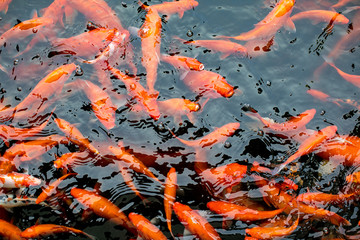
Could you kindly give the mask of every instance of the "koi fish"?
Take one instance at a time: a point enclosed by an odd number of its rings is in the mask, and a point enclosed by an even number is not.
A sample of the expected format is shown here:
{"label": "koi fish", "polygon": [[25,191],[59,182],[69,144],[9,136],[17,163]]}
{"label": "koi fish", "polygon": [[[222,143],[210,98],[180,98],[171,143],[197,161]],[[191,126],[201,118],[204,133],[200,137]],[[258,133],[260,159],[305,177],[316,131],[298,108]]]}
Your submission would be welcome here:
{"label": "koi fish", "polygon": [[133,224],[134,224],[137,229],[140,236],[145,240],[155,240],[153,239],[160,240],[167,240],[167,237],[161,232],[159,228],[158,228],[154,225],[147,219],[141,215],[132,212],[129,214],[129,218]]}
{"label": "koi fish", "polygon": [[351,83],[357,87],[360,88],[360,75],[354,75],[343,72],[343,71],[334,65],[335,64],[327,60],[327,63],[335,69],[341,77],[342,77],[347,81]]}
{"label": "koi fish", "polygon": [[151,5],[151,8],[156,9],[159,13],[164,14],[168,16],[170,16],[177,13],[180,19],[183,17],[185,11],[189,10],[196,7],[199,3],[197,1],[193,0],[178,0],[180,1],[170,2],[164,2],[160,4]]}
{"label": "koi fish", "polygon": [[[38,204],[38,203],[36,203],[36,198],[22,197],[17,197],[14,195],[10,194],[6,194],[4,195],[0,195],[0,206],[4,208],[8,211],[13,212],[13,208],[26,206]],[[43,202],[41,203],[39,203],[39,205],[46,207],[49,207],[49,205]]]}
{"label": "koi fish", "polygon": [[89,140],[82,135],[82,134],[76,127],[65,120],[64,119],[56,118],[54,121],[58,126],[60,130],[64,132],[64,133],[70,141],[80,146],[84,146],[87,149],[96,154],[99,154],[99,151],[91,144]]}
{"label": "koi fish", "polygon": [[133,224],[127,217],[116,205],[112,203],[107,199],[95,193],[91,192],[87,190],[76,188],[72,188],[70,194],[76,199],[85,207],[90,209],[97,215],[108,219],[115,223],[120,225],[124,227],[129,231],[135,235],[137,235],[136,227]]}
{"label": "koi fish", "polygon": [[310,11],[306,11],[298,13],[292,16],[291,19],[293,21],[300,20],[305,18],[305,19],[309,18],[310,19],[315,23],[320,22],[325,22],[327,23],[332,22],[332,24],[348,24],[350,20],[343,15],[334,11],[322,10],[308,10]]}
{"label": "koi fish", "polygon": [[336,125],[332,125],[324,128],[314,134],[310,136],[300,145],[298,150],[292,155],[283,163],[277,168],[274,169],[273,174],[274,175],[279,173],[284,167],[298,158],[304,155],[311,153],[314,149],[316,147],[322,142],[335,136],[337,129]]}
{"label": "koi fish", "polygon": [[277,133],[290,133],[294,131],[299,131],[304,128],[306,124],[312,120],[316,112],[316,110],[314,109],[310,109],[305,111],[297,116],[293,117],[289,120],[287,122],[281,123],[276,123],[272,120],[271,119],[263,118],[253,109],[251,109],[251,113],[247,112],[245,114],[250,117],[254,117],[261,121],[265,126],[267,128]]}
{"label": "koi fish", "polygon": [[201,105],[196,102],[191,101],[187,99],[179,98],[173,98],[166,100],[157,102],[159,107],[160,112],[164,115],[172,116],[173,117],[175,122],[181,122],[181,117],[182,115],[186,115],[190,121],[190,122],[194,122],[194,117],[191,112],[196,112],[200,110],[200,106]]}
{"label": "koi fish", "polygon": [[339,106],[342,106],[338,103],[340,102],[344,102],[343,100],[339,99],[335,99],[331,97],[327,94],[318,90],[313,89],[309,89],[308,91],[307,89],[307,93],[318,99],[320,99],[322,101],[328,101],[334,103]]}
{"label": "koi fish", "polygon": [[93,110],[95,114],[98,119],[108,130],[113,128],[115,125],[115,112],[117,108],[112,102],[110,96],[102,89],[96,85],[89,81],[85,80],[75,80],[75,84],[83,90],[90,101]]}
{"label": "koi fish", "polygon": [[187,73],[183,80],[186,85],[193,91],[202,96],[205,96],[213,98],[217,98],[221,96],[223,97],[230,98],[234,93],[234,87],[229,84],[226,79],[217,73],[209,71],[203,70],[201,71],[191,71]]}
{"label": "koi fish", "polygon": [[334,8],[339,8],[346,5],[348,3],[353,1],[355,0],[339,0],[338,3],[337,3],[331,6]]}
{"label": "koi fish", "polygon": [[141,38],[142,56],[141,61],[146,70],[146,76],[148,89],[151,94],[158,92],[154,88],[157,76],[157,72],[158,64],[160,60],[161,30],[162,28],[161,19],[156,9],[151,7],[146,6],[141,4],[142,8],[148,12],[145,17],[145,21],[142,26],[138,33]]}
{"label": "koi fish", "polygon": [[199,139],[190,141],[179,138],[171,131],[170,131],[174,137],[178,139],[179,141],[188,146],[198,148],[202,148],[210,146],[218,142],[224,142],[228,137],[232,136],[235,132],[240,126],[240,123],[236,122],[232,123],[228,123],[223,126],[214,130],[214,131],[207,135]]}
{"label": "koi fish", "polygon": [[171,226],[171,218],[173,206],[174,202],[175,202],[177,185],[177,176],[175,168],[171,168],[168,173],[167,176],[165,183],[164,196],[164,207],[167,224],[169,230],[172,236],[174,237]]}
{"label": "koi fish", "polygon": [[49,236],[54,234],[63,233],[73,233],[86,236],[87,237],[91,239],[95,239],[94,237],[80,230],[70,227],[60,225],[50,224],[41,224],[39,225],[35,225],[24,230],[20,234],[22,238],[40,238]]}
{"label": "koi fish", "polygon": [[67,169],[67,170],[74,165],[81,164],[85,163],[90,161],[91,154],[87,151],[82,151],[84,152],[72,152],[63,154],[63,155],[55,160],[54,163],[55,168],[60,168]]}
{"label": "koi fish", "polygon": [[260,211],[252,209],[235,204],[223,201],[212,201],[207,203],[207,207],[212,211],[228,219],[244,221],[256,221],[271,218],[279,214],[283,211],[283,209],[279,209],[270,211]]}
{"label": "koi fish", "polygon": [[5,188],[21,188],[40,185],[42,181],[40,181],[42,180],[27,174],[21,173],[11,172],[13,173],[1,174],[0,175],[0,187]]}
{"label": "koi fish", "polygon": [[189,206],[182,204],[178,202],[174,202],[173,209],[181,223],[193,234],[197,236],[199,238],[203,240],[219,240],[221,239],[217,232],[216,231],[210,224],[206,219],[199,215],[196,211],[192,210]]}
{"label": "koi fish", "polygon": [[293,7],[295,3],[295,0],[281,0],[265,18],[261,21],[255,25],[255,28],[249,31],[233,37],[227,36],[217,36],[217,38],[230,38],[241,41],[247,41],[255,39],[267,39],[273,37],[279,29],[283,27],[284,25],[288,28],[294,30],[296,25],[291,21],[290,17]]}
{"label": "koi fish", "polygon": [[212,51],[221,53],[221,59],[224,59],[231,55],[234,55],[240,57],[247,57],[248,53],[247,48],[240,44],[231,41],[225,40],[197,40],[187,41],[177,37],[174,37],[177,39],[181,41],[185,44],[188,44],[193,45],[197,47],[201,47],[206,48]]}
{"label": "koi fish", "polygon": [[6,238],[6,239],[17,240],[21,240],[22,238],[20,235],[22,231],[19,228],[12,224],[4,220],[0,219],[0,226],[1,224],[0,231],[0,236],[2,236]]}
{"label": "koi fish", "polygon": [[110,67],[110,70],[113,75],[117,78],[121,80],[125,85],[129,95],[136,99],[138,101],[145,111],[147,111],[151,117],[155,120],[157,120],[160,118],[160,114],[157,103],[156,98],[149,94],[138,81],[131,77],[114,68]]}
{"label": "koi fish", "polygon": [[297,220],[293,222],[293,223],[289,228],[279,227],[280,226],[272,227],[255,227],[250,229],[246,229],[245,232],[253,237],[261,239],[273,239],[277,237],[283,237],[291,234],[297,227],[299,222],[299,218],[297,218]]}
{"label": "koi fish", "polygon": [[297,199],[295,200],[303,202],[307,204],[314,203],[320,203],[324,204],[333,203],[342,203],[355,197],[355,193],[345,194],[339,194],[337,195],[324,193],[318,192],[309,192],[298,195]]}
{"label": "koi fish", "polygon": [[176,68],[180,70],[189,71],[191,70],[200,71],[204,69],[204,65],[200,62],[197,59],[183,56],[169,55],[161,55],[161,61],[167,62]]}
{"label": "koi fish", "polygon": [[76,173],[69,173],[65,175],[64,175],[52,183],[47,186],[39,195],[36,200],[36,204],[38,204],[46,200],[47,198],[55,193],[57,188],[62,181],[63,183],[63,180],[70,176],[74,176],[78,174]]}
{"label": "koi fish", "polygon": [[0,11],[2,11],[6,14],[8,10],[9,4],[10,4],[12,0],[3,0],[1,1],[0,2]]}

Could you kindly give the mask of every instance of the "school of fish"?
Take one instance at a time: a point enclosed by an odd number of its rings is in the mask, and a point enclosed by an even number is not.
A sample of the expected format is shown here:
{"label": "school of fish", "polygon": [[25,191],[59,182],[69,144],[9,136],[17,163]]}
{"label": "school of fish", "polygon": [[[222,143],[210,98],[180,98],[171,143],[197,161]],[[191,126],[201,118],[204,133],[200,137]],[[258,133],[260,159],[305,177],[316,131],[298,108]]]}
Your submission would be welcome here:
{"label": "school of fish", "polygon": [[[360,5],[358,0],[278,0],[265,0],[253,16],[254,23],[228,21],[229,25],[213,26],[207,38],[195,33],[197,27],[186,26],[187,18],[194,17],[202,21],[196,14],[197,9],[209,5],[205,0],[144,1],[72,0],[54,0],[41,8],[29,10],[31,17],[15,16],[20,6],[17,0],[1,0],[0,5],[0,139],[0,238],[13,240],[22,239],[205,239],[360,239],[360,132],[346,132],[334,121],[318,121],[325,113],[320,104],[327,104],[333,109],[351,108],[350,114],[358,116],[360,104],[356,99],[360,82],[360,75],[356,75],[359,61],[352,65],[353,72],[343,70],[342,60],[350,53],[358,53],[360,41]],[[282,39],[286,35],[302,31],[302,22],[307,22],[307,28],[322,28],[316,47],[312,45],[309,50],[320,56],[320,64],[316,64],[311,83],[319,89],[306,85],[303,92],[318,108],[304,106],[302,111],[295,110],[296,103],[284,102],[293,113],[272,115],[258,104],[236,102],[247,92],[242,83],[207,63],[204,54],[224,66],[228,59],[242,69],[256,59],[265,59],[270,54],[289,51],[297,59],[296,50]],[[331,76],[342,82],[335,87],[340,90],[347,82],[356,93],[346,98],[331,96],[315,84],[323,80],[331,70]],[[236,11],[248,5],[239,1],[233,9],[224,3],[222,11]],[[170,23],[186,29],[182,36],[175,35]],[[225,154],[232,148],[245,150],[233,156]],[[316,179],[332,178],[328,184],[316,185]],[[281,146],[278,152],[267,150],[266,144]],[[242,148],[235,146],[242,138],[250,144]],[[133,8],[134,16],[129,19],[122,14]],[[325,44],[332,44],[326,54],[323,50]],[[12,83],[20,97],[12,95]],[[217,119],[210,124],[204,115]],[[331,43],[326,42],[335,35],[339,36]],[[273,61],[274,69],[282,68]],[[239,108],[228,107],[230,102]],[[260,152],[269,153],[267,158]]]}

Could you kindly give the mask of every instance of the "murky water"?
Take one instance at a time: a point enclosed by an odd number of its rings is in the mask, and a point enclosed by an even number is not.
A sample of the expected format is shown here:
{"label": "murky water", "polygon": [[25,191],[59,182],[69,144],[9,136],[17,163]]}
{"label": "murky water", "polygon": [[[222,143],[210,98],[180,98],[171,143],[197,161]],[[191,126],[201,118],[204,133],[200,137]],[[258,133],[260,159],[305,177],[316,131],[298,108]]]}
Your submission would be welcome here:
{"label": "murky water", "polygon": [[[351,20],[348,24],[334,25],[331,32],[327,32],[329,22],[314,23],[307,19],[295,21],[296,33],[283,28],[277,32],[271,50],[250,58],[232,56],[222,59],[221,54],[198,47],[182,44],[176,37],[188,40],[210,39],[218,35],[235,36],[251,29],[270,12],[275,5],[275,1],[200,0],[196,8],[185,12],[183,18],[174,15],[169,18],[162,16],[161,53],[166,54],[174,53],[196,58],[205,65],[206,70],[215,72],[225,77],[228,83],[236,87],[235,94],[230,98],[209,99],[199,112],[193,113],[193,122],[183,115],[181,124],[170,115],[163,115],[157,122],[144,113],[131,111],[125,85],[118,79],[111,77],[112,88],[106,89],[118,96],[112,99],[117,106],[115,127],[107,130],[95,116],[89,100],[84,92],[65,85],[60,97],[40,116],[28,119],[12,120],[2,123],[16,127],[32,127],[43,123],[56,105],[48,125],[36,136],[64,135],[54,122],[54,118],[61,118],[76,126],[87,139],[96,147],[120,143],[143,162],[163,184],[170,168],[175,166],[178,177],[178,188],[176,200],[200,212],[215,227],[222,239],[244,239],[246,229],[259,225],[263,221],[249,222],[233,221],[227,229],[222,227],[223,218],[207,209],[206,203],[215,199],[204,186],[194,167],[196,152],[194,148],[185,145],[171,135],[169,128],[180,138],[188,140],[197,139],[230,122],[240,122],[240,128],[224,142],[207,147],[202,157],[213,167],[234,163],[247,165],[249,170],[254,162],[272,168],[283,161],[298,149],[299,143],[292,139],[264,133],[263,125],[244,114],[250,106],[263,117],[269,117],[278,122],[283,122],[309,109],[316,109],[315,117],[306,125],[308,129],[318,130],[331,125],[336,125],[338,134],[360,136],[358,124],[359,114],[356,106],[344,103],[337,104],[331,101],[321,101],[306,92],[310,89],[317,89],[337,99],[358,101],[359,89],[342,78],[335,69],[327,65],[319,71],[324,59],[342,38],[359,28],[359,10],[349,8],[360,4],[355,0],[337,9]],[[110,161],[91,156],[88,160],[72,166],[69,170],[78,174],[61,182],[59,194],[48,201],[52,207],[30,206],[14,208],[12,213],[3,211],[4,219],[10,220],[22,230],[39,223],[53,223],[74,227],[94,236],[98,239],[129,239],[134,237],[122,227],[94,214],[84,214],[85,208],[71,196],[70,191],[73,187],[93,190],[110,200],[126,213],[136,212],[153,221],[167,237],[171,236],[166,224],[163,202],[163,186],[145,175],[128,170],[136,187],[148,201],[144,203],[125,183],[114,161]],[[67,83],[83,78],[100,86],[93,65],[81,62],[78,56],[69,54],[50,55],[54,48],[49,41],[41,41],[26,53],[15,56],[27,47],[34,34],[24,39],[18,38],[6,43],[1,50],[1,64],[7,72],[0,72],[1,105],[14,107],[25,98],[42,78],[60,65],[73,62],[81,67],[81,76],[72,75]],[[357,170],[357,165],[349,166],[337,165],[312,153],[299,158],[293,165],[294,173],[286,168],[275,179],[287,176],[300,186],[294,195],[316,190],[331,194],[348,193],[357,189],[356,184],[347,184],[344,177]],[[346,238],[355,239],[360,229],[358,225],[360,218],[357,198],[336,205],[327,203],[325,207],[351,222],[351,227],[335,226],[325,220],[308,218],[300,221],[298,228],[286,239],[321,239]],[[74,143],[58,145],[35,159],[20,164],[17,171],[26,172],[43,180],[43,185],[54,181],[63,175],[63,171],[54,167],[53,161],[64,154],[79,151],[79,147]],[[183,83],[180,73],[167,63],[161,62],[158,67],[158,74],[155,86],[160,101],[172,98],[184,98],[204,103],[206,98],[200,98]],[[51,1],[30,1],[12,0],[7,13],[0,13],[0,30],[4,32],[21,21],[31,19],[35,10],[41,16],[43,8],[48,7]],[[113,9],[121,21],[124,28],[141,28],[147,13],[139,7],[137,1],[123,1],[107,0],[107,4]],[[359,38],[346,45],[335,59],[336,66],[348,74],[359,75]],[[64,28],[60,24],[54,29],[57,37],[66,38],[84,33],[87,29],[88,19],[80,12],[71,19],[64,19]],[[262,199],[261,193],[248,176],[237,187],[238,200],[248,196],[254,205],[270,209]],[[134,53],[134,60],[141,85],[146,86],[146,71],[141,62],[141,39],[133,34],[130,38]],[[292,14],[311,9],[329,9],[336,1],[320,1],[297,1]],[[191,235],[184,235],[184,228],[173,212],[172,220],[173,232],[179,239],[194,239]],[[41,185],[23,189],[23,195],[36,198],[42,191]],[[71,234],[62,234],[48,239],[79,239]],[[5,153],[8,148],[5,143],[1,143],[1,154]],[[114,66],[124,72],[127,63]],[[148,1],[149,6],[163,1]],[[10,146],[16,145],[16,141],[10,141]],[[279,216],[271,221],[279,221]]]}

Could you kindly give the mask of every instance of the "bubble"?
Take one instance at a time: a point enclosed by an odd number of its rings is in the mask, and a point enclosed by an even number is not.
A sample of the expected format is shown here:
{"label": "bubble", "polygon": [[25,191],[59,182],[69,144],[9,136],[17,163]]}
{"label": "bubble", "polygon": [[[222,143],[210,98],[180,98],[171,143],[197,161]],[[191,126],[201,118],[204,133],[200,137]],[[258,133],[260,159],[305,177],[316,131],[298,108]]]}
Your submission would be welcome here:
{"label": "bubble", "polygon": [[75,76],[82,76],[83,75],[83,71],[81,67],[77,66],[77,67],[75,71]]}
{"label": "bubble", "polygon": [[323,231],[325,235],[329,234],[329,230],[326,226],[325,228],[324,226]]}
{"label": "bubble", "polygon": [[32,31],[33,33],[37,33],[39,31],[37,30],[39,29],[36,28],[32,29]]}
{"label": "bubble", "polygon": [[269,81],[267,81],[266,84],[267,86],[271,86],[271,82]]}
{"label": "bubble", "polygon": [[18,58],[17,60],[16,58],[13,63],[15,64],[13,65],[17,65],[19,62]]}
{"label": "bubble", "polygon": [[226,148],[230,148],[232,146],[230,142],[226,141],[224,144],[225,149]]}
{"label": "bubble", "polygon": [[137,89],[136,88],[136,84],[134,83],[130,85],[130,89],[133,90]]}
{"label": "bubble", "polygon": [[188,30],[186,34],[188,37],[192,37],[193,36],[193,32],[190,30]]}
{"label": "bubble", "polygon": [[160,131],[164,131],[166,129],[163,123],[161,122],[157,125],[157,129]]}
{"label": "bubble", "polygon": [[265,133],[261,130],[260,129],[257,133],[258,136],[263,136],[264,134]]}
{"label": "bubble", "polygon": [[21,87],[17,87],[17,89],[19,92],[23,90],[22,89]]}
{"label": "bubble", "polygon": [[326,111],[322,110],[320,114],[321,116],[325,115]]}

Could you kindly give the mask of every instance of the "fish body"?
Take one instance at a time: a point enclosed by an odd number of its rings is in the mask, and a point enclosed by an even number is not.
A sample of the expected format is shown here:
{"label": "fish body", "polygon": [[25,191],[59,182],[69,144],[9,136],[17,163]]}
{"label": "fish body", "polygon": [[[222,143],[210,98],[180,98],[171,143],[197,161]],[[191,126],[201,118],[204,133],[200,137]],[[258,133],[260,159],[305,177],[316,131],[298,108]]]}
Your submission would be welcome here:
{"label": "fish body", "polygon": [[354,75],[343,72],[342,70],[335,66],[336,65],[328,61],[328,64],[334,68],[338,73],[341,77],[342,77],[347,81],[351,83],[357,87],[360,88],[360,75]]}
{"label": "fish body", "polygon": [[193,70],[197,71],[200,71],[204,69],[204,65],[200,62],[197,59],[183,56],[171,55],[161,55],[161,60],[170,64],[176,68],[180,70],[187,71]]}
{"label": "fish body", "polygon": [[11,172],[13,173],[1,174],[0,175],[0,188],[22,188],[32,186],[36,186],[41,184],[41,179],[37,178],[27,174],[21,173]]}
{"label": "fish body", "polygon": [[159,13],[164,14],[168,16],[170,16],[177,13],[178,14],[180,19],[183,17],[184,12],[198,6],[199,3],[197,1],[193,0],[178,0],[180,1],[168,2],[164,2],[160,4],[151,5],[151,8],[156,9]]}
{"label": "fish body", "polygon": [[84,152],[71,152],[63,154],[62,156],[57,158],[54,162],[54,166],[55,168],[59,168],[68,169],[78,164],[82,164],[90,161],[91,154],[87,151],[82,151]]}
{"label": "fish body", "polygon": [[333,203],[342,203],[347,200],[349,200],[355,197],[355,193],[345,194],[330,194],[318,192],[306,192],[308,193],[303,193],[297,196],[296,200],[303,202],[307,204],[316,203],[326,204]]}
{"label": "fish body", "polygon": [[143,108],[154,120],[158,120],[160,117],[160,113],[156,99],[154,96],[149,94],[147,90],[145,90],[143,86],[135,79],[127,75],[116,69],[112,68],[110,68],[111,72],[114,76],[122,81],[125,85],[129,95],[137,100]]}
{"label": "fish body", "polygon": [[314,21],[315,22],[324,22],[328,23],[332,22],[334,24],[347,24],[349,23],[349,19],[345,17],[345,16],[334,11],[322,10],[310,10],[308,11],[300,12],[296,14],[291,17],[291,20],[294,21],[302,19],[310,19]]}
{"label": "fish body", "polygon": [[213,98],[217,98],[221,96],[223,97],[230,98],[234,93],[234,87],[229,84],[226,79],[217,73],[205,70],[200,71],[189,71],[183,80],[186,85],[193,91],[201,96],[204,96]]}
{"label": "fish body", "polygon": [[173,206],[174,202],[175,202],[177,185],[177,174],[175,168],[171,168],[168,173],[167,176],[165,183],[164,196],[164,207],[167,224],[169,230],[173,237],[173,235],[171,225],[171,218]]}
{"label": "fish body", "polygon": [[210,224],[206,219],[199,215],[196,211],[192,210],[189,206],[182,204],[178,202],[174,202],[173,209],[181,223],[193,234],[197,236],[199,238],[203,240],[219,240],[221,239],[217,232],[216,231]]}
{"label": "fish body", "polygon": [[70,194],[76,199],[85,207],[90,209],[96,214],[124,227],[128,230],[135,235],[138,235],[135,227],[125,214],[114,204],[107,199],[95,193],[82,189],[76,188],[72,188]]}
{"label": "fish body", "polygon": [[11,194],[7,194],[3,195],[0,195],[0,206],[12,212],[13,211],[12,208],[21,207],[38,204],[42,206],[49,207],[47,206],[50,206],[43,202],[39,203],[36,202],[36,198],[24,197],[17,197]]}
{"label": "fish body", "polygon": [[252,209],[246,207],[231,203],[222,201],[212,201],[207,203],[207,207],[212,211],[216,213],[221,215],[227,219],[239,220],[244,221],[254,221],[263,220],[274,217],[275,216],[279,214],[283,211],[283,209],[279,209],[270,211],[260,211]]}
{"label": "fish body", "polygon": [[186,115],[192,123],[193,121],[194,123],[194,118],[192,114],[194,112],[196,112],[200,110],[200,104],[197,103],[187,99],[179,98],[173,98],[166,100],[162,101],[158,101],[158,104],[160,112],[164,115],[166,115],[174,117],[175,122],[179,122],[181,121],[181,117],[182,115]]}
{"label": "fish body", "polygon": [[42,224],[38,225],[35,225],[26,229],[20,233],[21,237],[26,238],[40,238],[50,236],[54,234],[65,233],[73,233],[77,234],[84,235],[92,239],[94,239],[94,237],[80,230],[70,227],[60,225],[52,224]]}
{"label": "fish body", "polygon": [[141,215],[132,212],[132,213],[129,214],[129,218],[133,224],[134,224],[137,229],[140,236],[145,240],[167,240],[167,237],[161,232],[159,228],[152,224],[151,222]]}
{"label": "fish body", "polygon": [[293,223],[290,227],[286,228],[277,226],[275,227],[255,227],[250,229],[246,229],[245,232],[253,237],[261,239],[273,239],[277,237],[283,237],[291,234],[297,227],[299,222],[299,218],[297,218],[297,220],[293,222]]}
{"label": "fish body", "polygon": [[0,236],[2,236],[7,239],[12,240],[21,240],[22,238],[20,235],[22,231],[19,228],[12,224],[4,220],[0,219]]}

